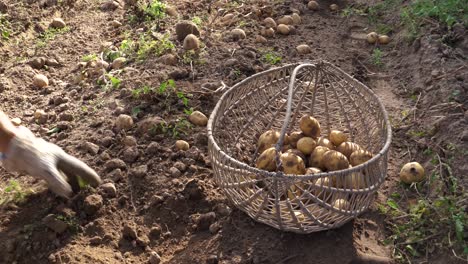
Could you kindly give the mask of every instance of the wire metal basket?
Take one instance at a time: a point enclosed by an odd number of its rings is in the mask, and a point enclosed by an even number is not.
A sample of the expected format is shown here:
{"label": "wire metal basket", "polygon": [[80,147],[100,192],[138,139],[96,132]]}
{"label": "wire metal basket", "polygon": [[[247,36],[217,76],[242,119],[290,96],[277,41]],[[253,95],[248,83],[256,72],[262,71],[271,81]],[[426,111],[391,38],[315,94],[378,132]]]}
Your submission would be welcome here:
{"label": "wire metal basket", "polygon": [[[279,229],[299,233],[308,233],[340,227],[366,210],[373,201],[375,193],[384,181],[387,170],[387,155],[391,140],[391,128],[386,111],[377,97],[370,89],[335,66],[325,61],[315,61],[308,63],[298,63],[268,70],[254,75],[231,87],[220,99],[210,117],[208,124],[209,150],[216,182],[231,202],[255,220]],[[332,129],[344,131],[349,139],[374,154],[372,158],[363,164],[344,170],[307,175],[287,175],[282,172],[269,172],[255,168],[255,161],[258,156],[256,145],[259,135],[271,128],[282,132],[276,148],[277,152],[281,150],[285,134],[299,130],[299,118],[305,114],[309,114],[316,118],[322,126],[321,136],[327,136]]]}

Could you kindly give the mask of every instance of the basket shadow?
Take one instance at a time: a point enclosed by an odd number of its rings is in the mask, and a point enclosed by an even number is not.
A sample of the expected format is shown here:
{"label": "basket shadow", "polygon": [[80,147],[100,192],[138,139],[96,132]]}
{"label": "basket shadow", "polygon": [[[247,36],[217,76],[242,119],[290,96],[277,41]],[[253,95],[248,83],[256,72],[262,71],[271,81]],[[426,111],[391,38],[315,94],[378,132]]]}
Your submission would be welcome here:
{"label": "basket shadow", "polygon": [[280,264],[309,263],[347,263],[358,255],[353,243],[353,220],[338,229],[307,234],[297,234],[289,232],[283,232],[261,223],[256,222],[244,213],[235,209],[230,216],[223,222],[221,231],[214,236],[207,231],[198,233],[193,235],[184,250],[177,253],[169,263],[274,263]]}

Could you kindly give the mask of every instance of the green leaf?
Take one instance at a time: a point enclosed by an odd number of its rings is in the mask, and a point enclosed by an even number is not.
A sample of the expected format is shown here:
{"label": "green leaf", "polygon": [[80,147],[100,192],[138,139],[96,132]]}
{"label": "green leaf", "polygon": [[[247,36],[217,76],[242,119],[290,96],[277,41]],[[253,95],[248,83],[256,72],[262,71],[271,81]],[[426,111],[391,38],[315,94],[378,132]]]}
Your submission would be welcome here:
{"label": "green leaf", "polygon": [[392,199],[388,199],[387,201],[387,205],[396,210],[400,209],[399,208],[397,203]]}
{"label": "green leaf", "polygon": [[410,245],[406,245],[405,248],[410,252],[412,256],[417,257],[421,255]]}
{"label": "green leaf", "polygon": [[454,216],[453,217],[455,221],[455,230],[457,239],[461,242],[462,240],[463,242],[464,232],[464,227],[463,216],[460,214]]}

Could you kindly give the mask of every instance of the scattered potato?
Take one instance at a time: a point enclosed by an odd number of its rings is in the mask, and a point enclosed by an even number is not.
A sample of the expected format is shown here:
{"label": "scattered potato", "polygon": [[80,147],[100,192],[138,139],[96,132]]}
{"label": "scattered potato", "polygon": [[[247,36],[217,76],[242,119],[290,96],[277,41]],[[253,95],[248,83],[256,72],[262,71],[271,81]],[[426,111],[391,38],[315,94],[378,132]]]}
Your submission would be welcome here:
{"label": "scattered potato", "polygon": [[257,35],[255,39],[255,42],[258,43],[264,44],[268,42],[268,41],[265,37],[258,35]]}
{"label": "scattered potato", "polygon": [[120,58],[117,58],[113,61],[111,65],[112,69],[121,69],[124,65],[126,62],[126,58],[122,57],[118,57]]}
{"label": "scattered potato", "polygon": [[333,207],[339,210],[349,210],[350,206],[349,202],[347,200],[343,199],[336,199],[333,203]]}
{"label": "scattered potato", "polygon": [[279,24],[292,25],[294,22],[293,18],[292,17],[292,16],[287,15],[282,17],[277,21],[278,23]]}
{"label": "scattered potato", "polygon": [[246,34],[245,31],[239,28],[236,28],[232,30],[231,33],[234,40],[239,40],[244,39],[246,38]]}
{"label": "scattered potato", "polygon": [[256,166],[257,168],[269,171],[275,171],[277,167],[276,164],[276,151],[274,147],[270,148],[269,148],[262,152],[262,153],[258,158],[256,162]]}
{"label": "scattered potato", "polygon": [[270,17],[266,17],[268,18],[265,18],[263,22],[266,27],[269,28],[276,28],[277,26],[277,25],[274,19]]}
{"label": "scattered potato", "polygon": [[301,44],[296,47],[297,52],[302,55],[307,54],[312,52],[312,50],[310,46],[306,44]]}
{"label": "scattered potato", "polygon": [[337,11],[339,8],[340,7],[336,4],[331,4],[329,7],[331,11]]}
{"label": "scattered potato", "polygon": [[386,35],[382,35],[378,36],[378,42],[381,44],[388,44],[390,42],[390,38]]}
{"label": "scattered potato", "polygon": [[301,138],[305,136],[302,132],[295,131],[297,132],[292,132],[290,136],[289,134],[289,144],[294,148],[298,147],[297,146],[297,143]]}
{"label": "scattered potato", "polygon": [[300,128],[302,132],[306,135],[310,137],[315,138],[319,137],[321,131],[319,122],[314,118],[309,115],[306,115],[302,116],[299,122],[300,122]]}
{"label": "scattered potato", "polygon": [[193,34],[188,34],[185,38],[183,42],[183,48],[186,50],[194,50],[199,49],[200,45],[198,37]]}
{"label": "scattered potato", "polygon": [[368,32],[366,39],[367,37],[367,42],[370,44],[375,44],[377,41],[379,36],[378,35],[376,32],[370,32],[369,34]]}
{"label": "scattered potato", "polygon": [[425,179],[425,171],[421,164],[417,162],[412,162],[405,164],[402,168],[400,172],[400,180],[405,183],[408,184],[419,182]]}
{"label": "scattered potato", "polygon": [[348,160],[345,155],[337,151],[331,150],[329,150],[323,154],[322,162],[324,167],[329,171],[334,171],[347,169],[349,167],[349,163]]}
{"label": "scattered potato", "polygon": [[131,116],[123,114],[119,115],[115,122],[115,124],[118,130],[127,130],[133,127],[134,122]]}
{"label": "scattered potato", "polygon": [[49,84],[48,78],[45,75],[41,74],[36,74],[33,79],[33,85],[39,88],[43,88],[48,86]]}
{"label": "scattered potato", "polygon": [[304,155],[308,155],[312,153],[316,146],[316,142],[313,138],[309,137],[304,137],[300,139],[299,139],[297,143],[297,149],[303,153]]}
{"label": "scattered potato", "polygon": [[291,153],[283,153],[280,157],[280,159],[282,163],[284,173],[289,174],[303,175],[306,171],[305,166],[303,159],[299,156],[295,154]]}
{"label": "scattered potato", "polygon": [[297,25],[301,24],[302,20],[300,16],[298,15],[300,14],[295,13],[294,12],[291,16],[293,20],[293,25]]}
{"label": "scattered potato", "polygon": [[309,1],[307,7],[309,8],[307,9],[313,10],[315,11],[319,9],[319,5],[318,2],[314,1]]}
{"label": "scattered potato", "polygon": [[66,27],[66,24],[62,18],[54,18],[50,24],[49,27],[54,28],[61,29]]}
{"label": "scattered potato", "polygon": [[348,138],[346,134],[341,131],[337,130],[332,130],[330,133],[329,138],[332,143],[336,146],[338,146],[342,143],[346,141],[347,141]]}
{"label": "scattered potato", "polygon": [[316,167],[321,169],[322,170],[326,169],[323,162],[323,157],[326,152],[329,151],[329,148],[321,146],[317,146],[310,155],[308,165],[312,167]]}
{"label": "scattered potato", "polygon": [[189,143],[183,140],[177,140],[175,143],[176,148],[179,150],[185,151],[189,149],[190,147]]}
{"label": "scattered potato", "polygon": [[261,32],[261,35],[268,38],[271,38],[275,36],[275,30],[272,28],[266,28],[267,29],[263,29]]}
{"label": "scattered potato", "polygon": [[198,111],[195,111],[191,113],[189,117],[189,121],[195,125],[200,126],[206,126],[208,122],[208,118],[202,112]]}
{"label": "scattered potato", "polygon": [[283,24],[279,24],[277,27],[277,31],[281,34],[284,35],[288,35],[290,33],[290,29],[288,25]]}
{"label": "scattered potato", "polygon": [[357,144],[352,142],[347,141],[342,143],[335,149],[339,152],[340,152],[346,156],[348,159],[353,152],[358,150],[362,148]]}
{"label": "scattered potato", "polygon": [[322,146],[327,148],[334,151],[335,147],[331,141],[326,138],[322,137],[319,137],[317,141],[317,146]]}
{"label": "scattered potato", "polygon": [[278,141],[280,136],[280,133],[277,131],[273,130],[269,130],[265,132],[259,137],[258,143],[257,141],[258,152],[261,153],[267,149],[274,146]]}
{"label": "scattered potato", "polygon": [[351,153],[349,160],[351,165],[353,166],[357,166],[371,159],[373,155],[369,152],[362,149],[359,149]]}

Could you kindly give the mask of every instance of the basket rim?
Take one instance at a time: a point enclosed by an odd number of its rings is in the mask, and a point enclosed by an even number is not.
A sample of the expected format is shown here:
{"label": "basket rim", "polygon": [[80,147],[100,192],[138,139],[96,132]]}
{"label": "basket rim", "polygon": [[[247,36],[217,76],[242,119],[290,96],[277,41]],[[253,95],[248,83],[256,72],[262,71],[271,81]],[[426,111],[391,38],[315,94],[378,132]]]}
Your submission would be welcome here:
{"label": "basket rim", "polygon": [[[293,180],[301,179],[306,180],[316,179],[324,177],[335,176],[356,172],[370,165],[379,161],[379,159],[387,153],[390,147],[392,139],[392,131],[388,113],[379,97],[371,89],[361,82],[348,74],[338,67],[324,60],[316,60],[312,62],[299,62],[287,64],[279,67],[275,67],[255,74],[237,83],[231,87],[221,96],[211,114],[207,124],[208,140],[213,146],[215,151],[220,153],[222,157],[237,165],[241,168],[254,173],[260,173],[267,177],[285,178]],[[253,167],[245,163],[241,162],[229,155],[220,148],[215,139],[213,133],[213,125],[215,116],[217,115],[220,107],[223,100],[246,82],[257,77],[285,68],[306,64],[313,65],[319,63],[326,64],[347,77],[351,78],[364,88],[376,101],[383,115],[385,121],[387,133],[384,145],[380,151],[369,160],[357,166],[341,170],[329,172],[322,172],[315,174],[302,175],[290,174],[286,174],[280,171],[276,172],[270,172]]]}

